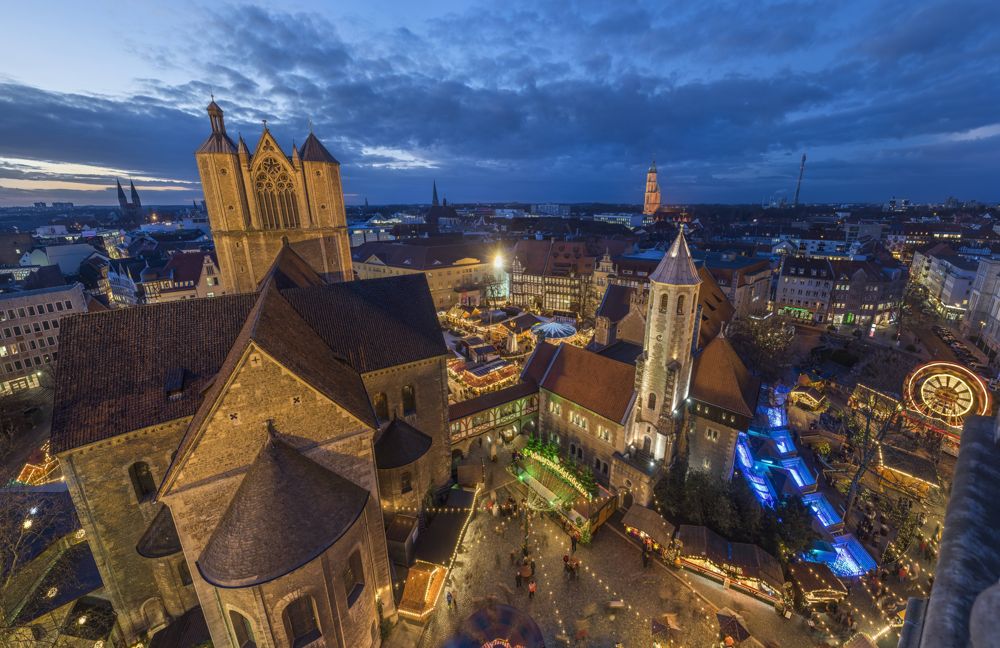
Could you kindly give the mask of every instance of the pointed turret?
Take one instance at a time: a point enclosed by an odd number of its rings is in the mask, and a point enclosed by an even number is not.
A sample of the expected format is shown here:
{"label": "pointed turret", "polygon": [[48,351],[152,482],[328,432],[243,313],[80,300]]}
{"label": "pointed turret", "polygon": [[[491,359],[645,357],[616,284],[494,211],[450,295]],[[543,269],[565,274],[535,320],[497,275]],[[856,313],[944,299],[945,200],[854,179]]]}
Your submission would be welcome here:
{"label": "pointed turret", "polygon": [[248,147],[244,139],[240,134],[238,141],[238,154],[241,165],[245,167],[249,166],[250,155]]}
{"label": "pointed turret", "polygon": [[141,208],[141,202],[133,181],[130,178],[130,190],[132,207],[136,209]]}
{"label": "pointed turret", "polygon": [[120,180],[116,179],[118,200],[121,208],[123,210],[127,209],[128,205],[128,201],[121,185]]}
{"label": "pointed turret", "polygon": [[211,129],[213,133],[225,134],[225,129],[223,112],[219,105],[213,99],[207,107],[207,112],[210,118]]}
{"label": "pointed turret", "polygon": [[334,158],[316,136],[311,131],[302,145],[300,156],[302,161],[309,162],[324,162],[339,165],[339,161]]}
{"label": "pointed turret", "polygon": [[432,206],[439,206],[439,202],[438,193],[436,185],[436,181],[437,180],[433,181],[432,200]]}
{"label": "pointed turret", "polygon": [[236,149],[234,145],[226,133],[222,110],[213,99],[206,109],[210,119],[211,130],[211,134],[199,148],[197,153],[235,153]]}
{"label": "pointed turret", "polygon": [[298,148],[295,145],[293,140],[292,153],[292,158],[291,156],[293,166],[297,169],[300,167],[301,160]]}
{"label": "pointed turret", "polygon": [[673,285],[698,285],[700,281],[697,270],[691,256],[682,228],[675,240],[654,271],[649,275],[649,280],[657,283]]}

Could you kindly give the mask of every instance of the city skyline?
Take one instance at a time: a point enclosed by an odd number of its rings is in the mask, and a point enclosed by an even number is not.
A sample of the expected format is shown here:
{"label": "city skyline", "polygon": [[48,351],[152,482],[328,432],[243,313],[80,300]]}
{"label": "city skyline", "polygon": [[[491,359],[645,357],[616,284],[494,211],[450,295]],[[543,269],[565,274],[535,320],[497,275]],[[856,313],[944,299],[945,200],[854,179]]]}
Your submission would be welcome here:
{"label": "city skyline", "polygon": [[1000,166],[1000,124],[992,113],[1000,85],[1000,50],[986,36],[1000,9],[988,3],[843,3],[835,7],[795,2],[756,7],[693,3],[658,9],[637,4],[607,10],[587,3],[557,10],[525,4],[496,9],[484,4],[440,3],[414,8],[402,3],[383,3],[373,11],[359,3],[343,3],[334,11],[317,2],[300,2],[288,11],[273,11],[252,4],[209,9],[197,3],[182,3],[179,9],[146,8],[123,15],[113,3],[61,7],[42,33],[28,28],[36,17],[27,5],[8,9],[13,34],[0,48],[9,65],[0,74],[0,206],[68,200],[82,204],[115,204],[114,177],[132,178],[148,204],[183,204],[202,197],[192,153],[209,131],[204,109],[214,92],[233,133],[241,132],[251,146],[258,140],[263,118],[286,152],[313,130],[342,164],[347,204],[427,203],[432,179],[451,202],[596,202],[641,204],[645,169],[656,158],[665,203],[718,203],[792,199],[801,153],[808,152],[801,202],[882,202],[895,195],[926,203],[958,198],[997,201],[995,177]]}

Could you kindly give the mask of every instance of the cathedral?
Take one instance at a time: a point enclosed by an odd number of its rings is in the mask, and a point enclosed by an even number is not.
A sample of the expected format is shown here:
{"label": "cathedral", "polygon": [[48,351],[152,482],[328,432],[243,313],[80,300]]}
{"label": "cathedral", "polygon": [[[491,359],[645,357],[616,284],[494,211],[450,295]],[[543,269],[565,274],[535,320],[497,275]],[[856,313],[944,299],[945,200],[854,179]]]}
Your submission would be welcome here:
{"label": "cathedral", "polygon": [[266,125],[252,153],[241,136],[236,145],[226,132],[223,112],[213,99],[207,108],[211,132],[195,154],[215,246],[227,292],[249,292],[255,289],[286,239],[320,276],[329,281],[345,281],[353,278],[339,163],[311,131],[299,148],[293,145],[290,157],[286,156]]}
{"label": "cathedral", "polygon": [[123,223],[127,223],[136,227],[145,222],[145,216],[138,193],[133,182],[130,179],[130,191],[131,201],[127,198],[119,180],[116,179],[118,200],[121,212],[121,219]]}
{"label": "cathedral", "polygon": [[120,629],[130,645],[193,614],[203,614],[214,646],[380,646],[380,621],[396,617],[385,528],[400,507],[418,510],[450,477],[446,349],[426,278],[419,274],[360,281],[336,281],[350,278],[339,171],[335,160],[313,135],[287,159],[266,130],[252,155],[226,136],[221,109],[210,105],[212,133],[197,155],[224,278],[232,289],[225,295],[92,313],[63,320],[51,440]]}

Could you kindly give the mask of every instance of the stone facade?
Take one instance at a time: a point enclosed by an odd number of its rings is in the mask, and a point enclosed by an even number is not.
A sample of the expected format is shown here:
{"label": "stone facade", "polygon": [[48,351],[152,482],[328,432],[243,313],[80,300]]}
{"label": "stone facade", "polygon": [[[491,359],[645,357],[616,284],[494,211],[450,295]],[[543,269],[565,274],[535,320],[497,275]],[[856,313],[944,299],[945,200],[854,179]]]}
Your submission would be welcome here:
{"label": "stone facade", "polygon": [[[736,442],[739,431],[732,422],[721,422],[709,414],[702,411],[697,411],[690,419],[690,427],[688,433],[688,471],[705,471],[727,480],[732,475]],[[704,411],[711,408],[698,404]]]}
{"label": "stone facade", "polygon": [[546,432],[547,440],[556,442],[563,453],[577,463],[592,469],[596,481],[609,486],[614,453],[625,450],[625,428],[621,422],[612,421],[543,388],[540,392],[540,409],[539,413],[540,429]]}
{"label": "stone facade", "polygon": [[238,150],[226,134],[221,110],[214,102],[208,107],[213,132],[195,155],[222,276],[227,292],[253,292],[287,239],[322,277],[334,281],[349,280],[353,277],[339,164],[311,133],[302,148],[303,154],[293,147],[293,156],[287,157],[266,127],[252,155],[241,138]]}
{"label": "stone facade", "polygon": [[[374,431],[320,394],[252,344],[229,380],[201,434],[175,467],[176,481],[166,484],[163,499],[170,507],[213,640],[216,646],[234,645],[232,620],[221,612],[230,606],[249,620],[258,646],[290,647],[289,635],[280,622],[283,607],[305,592],[315,603],[316,615],[323,637],[336,636],[341,645],[377,646],[370,629],[377,624],[375,597],[381,598],[386,615],[393,615],[394,607],[372,446]],[[326,552],[301,568],[269,582],[246,588],[217,588],[200,577],[196,563],[240,483],[242,475],[266,441],[269,424],[307,456],[373,493],[362,517]],[[361,549],[368,592],[350,607],[337,587],[341,571],[352,547]]]}
{"label": "stone facade", "polygon": [[65,479],[107,592],[117,614],[118,623],[126,637],[134,637],[148,630],[157,629],[197,604],[197,598],[190,584],[184,585],[187,574],[181,566],[185,556],[178,554],[158,559],[143,558],[136,550],[136,545],[162,504],[153,501],[153,494],[140,495],[129,469],[141,462],[146,464],[154,480],[161,480],[187,424],[187,418],[173,421],[77,448],[59,456]]}

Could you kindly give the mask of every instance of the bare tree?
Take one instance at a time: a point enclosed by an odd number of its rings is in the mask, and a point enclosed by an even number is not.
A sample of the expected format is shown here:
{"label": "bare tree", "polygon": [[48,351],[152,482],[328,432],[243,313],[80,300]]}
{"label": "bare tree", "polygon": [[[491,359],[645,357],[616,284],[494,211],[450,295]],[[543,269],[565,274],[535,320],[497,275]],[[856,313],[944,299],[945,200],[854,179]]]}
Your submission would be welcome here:
{"label": "bare tree", "polygon": [[847,521],[856,502],[861,480],[870,467],[881,443],[886,435],[898,422],[902,407],[898,402],[874,390],[859,385],[852,395],[850,403],[850,415],[842,419],[843,432],[851,439],[859,458],[858,466],[850,482],[843,519]]}
{"label": "bare tree", "polygon": [[790,361],[789,353],[795,333],[794,328],[774,315],[764,317],[747,317],[734,320],[727,327],[726,334],[740,357],[751,370],[765,380],[774,380],[780,377]]}

